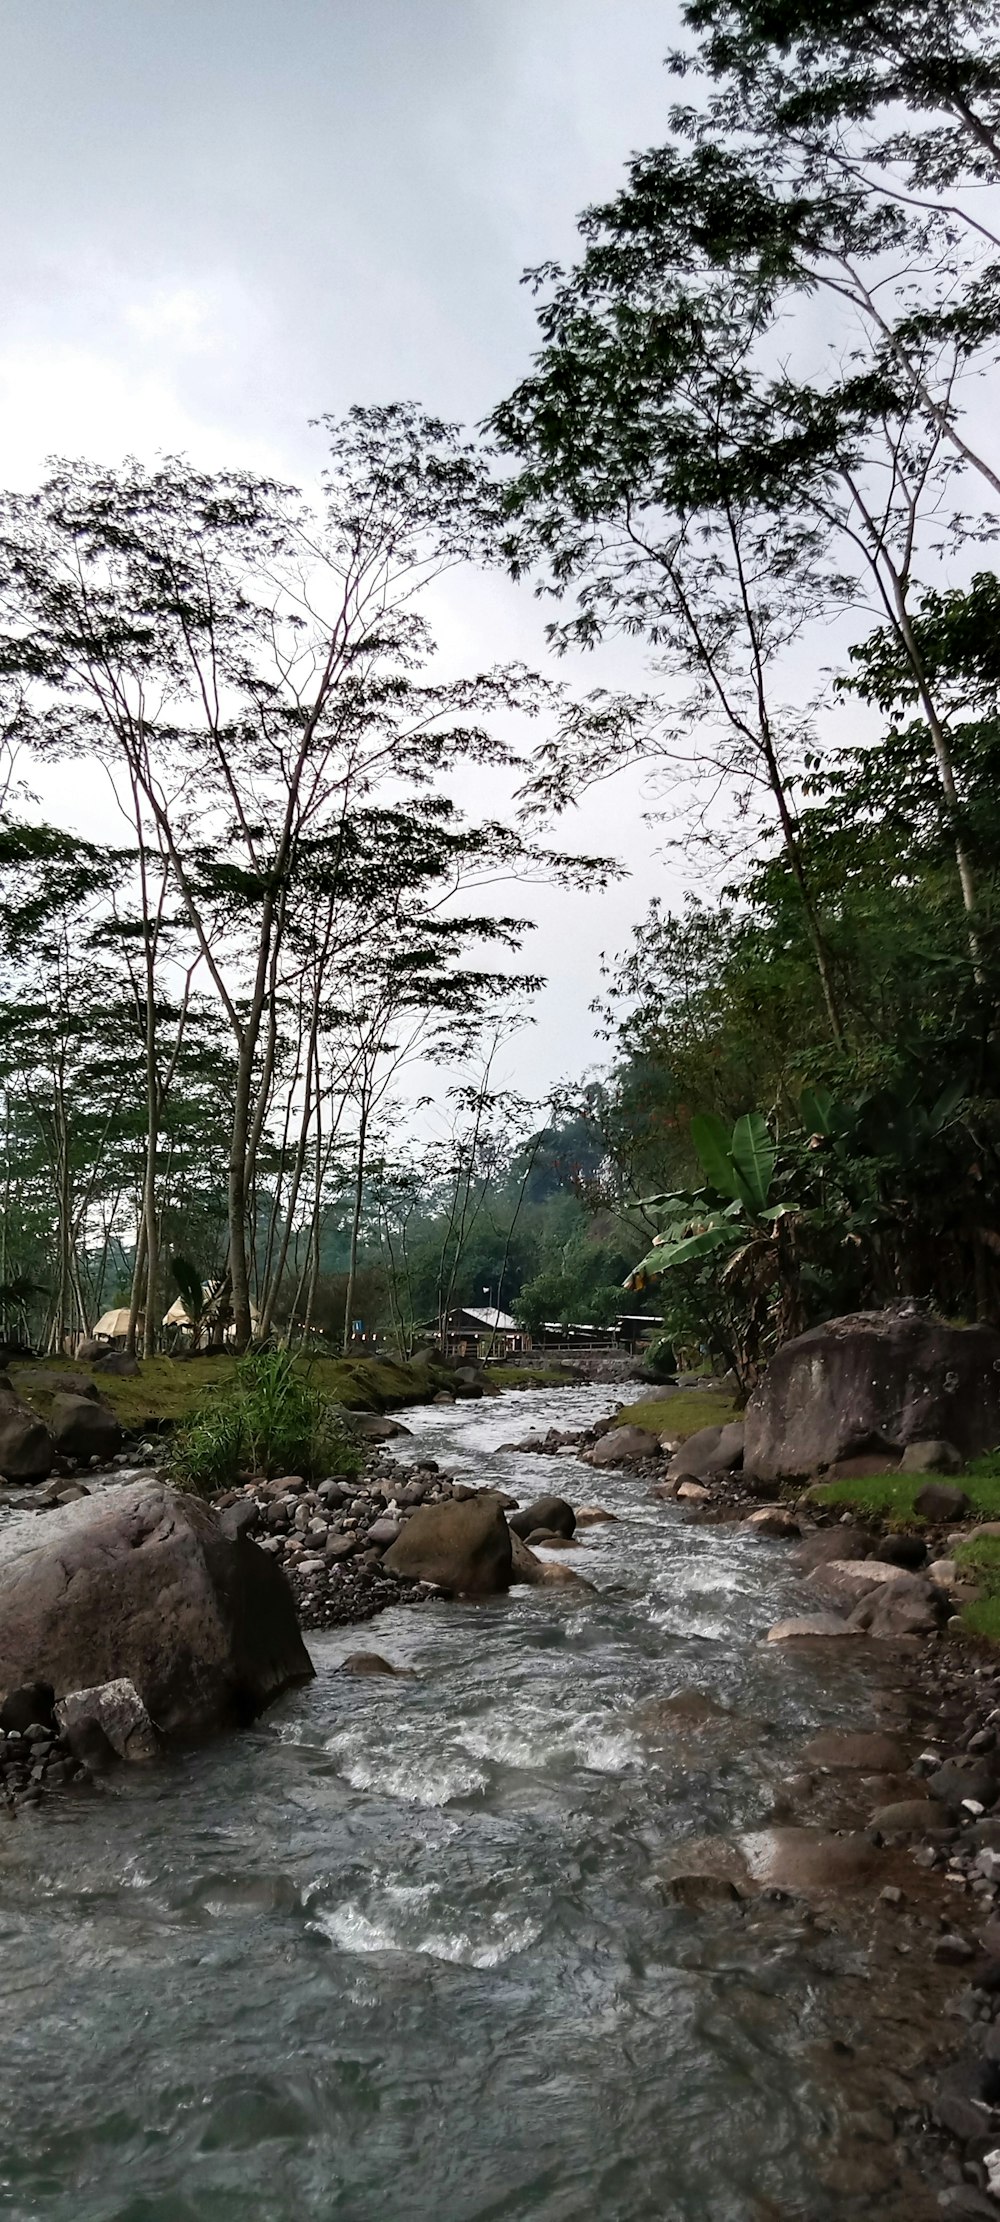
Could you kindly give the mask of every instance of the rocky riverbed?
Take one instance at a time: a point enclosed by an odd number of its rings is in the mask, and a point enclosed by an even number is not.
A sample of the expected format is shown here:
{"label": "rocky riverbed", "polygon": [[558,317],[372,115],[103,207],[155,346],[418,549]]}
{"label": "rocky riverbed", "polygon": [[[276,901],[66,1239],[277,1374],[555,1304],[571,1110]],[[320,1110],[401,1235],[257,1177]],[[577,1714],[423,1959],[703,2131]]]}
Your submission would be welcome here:
{"label": "rocky riverbed", "polygon": [[[486,2222],[502,2175],[506,2212],[546,2222],[702,2222],[707,2212],[742,2222],[906,2222],[997,2213],[994,2154],[1000,2146],[1000,1677],[992,1660],[944,1630],[919,1639],[767,1642],[768,1631],[813,1603],[803,1545],[827,1541],[843,1558],[881,1543],[759,1501],[733,1475],[700,1483],[704,1497],[672,1498],[663,1459],[590,1469],[607,1392],[578,1390],[412,1413],[411,1434],[374,1447],[363,1483],[249,1485],[220,1509],[289,1569],[318,1676],[230,1742],[80,1786],[64,1777],[36,1804],[59,1752],[20,1730],[11,1751],[22,1799],[5,1834],[0,1962],[10,2027],[0,2116],[11,2214],[88,2222],[130,2211],[207,2217],[255,2204],[278,2222],[325,2216],[334,2200],[361,2222],[396,2210],[404,2177],[407,2214]],[[524,1503],[549,1496],[611,1514],[531,1545],[542,1565],[578,1577],[464,1605],[389,1574],[383,1558],[419,1507],[468,1506],[483,1487]],[[381,1612],[360,1660],[354,1622]],[[526,1425],[540,1450],[499,1449]]]}

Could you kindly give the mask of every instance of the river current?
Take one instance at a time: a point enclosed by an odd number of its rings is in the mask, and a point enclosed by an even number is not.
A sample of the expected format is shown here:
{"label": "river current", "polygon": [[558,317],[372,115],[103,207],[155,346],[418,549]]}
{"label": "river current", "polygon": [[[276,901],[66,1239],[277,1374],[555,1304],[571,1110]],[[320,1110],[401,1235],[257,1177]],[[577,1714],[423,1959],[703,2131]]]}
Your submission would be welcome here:
{"label": "river current", "polygon": [[[148,1771],[121,1772],[103,1793],[59,1797],[0,1826],[0,2215],[22,2222],[636,2222],[835,2222],[850,2212],[826,2163],[848,2133],[822,2005],[831,1944],[788,1908],[691,1910],[663,1902],[655,1867],[684,1837],[759,1824],[809,1732],[874,1723],[871,1669],[842,1658],[822,1665],[761,1644],[762,1632],[802,1595],[785,1551],[727,1527],[692,1526],[636,1479],[496,1449],[537,1428],[582,1426],[609,1407],[609,1390],[593,1387],[413,1411],[402,1455],[432,1454],[451,1471],[529,1499],[551,1489],[616,1513],[564,1558],[595,1590],[519,1589],[502,1601],[397,1609],[364,1628],[308,1637],[318,1676],[246,1733]],[[336,1669],[357,1648],[376,1649],[413,1676],[357,1679]]]}

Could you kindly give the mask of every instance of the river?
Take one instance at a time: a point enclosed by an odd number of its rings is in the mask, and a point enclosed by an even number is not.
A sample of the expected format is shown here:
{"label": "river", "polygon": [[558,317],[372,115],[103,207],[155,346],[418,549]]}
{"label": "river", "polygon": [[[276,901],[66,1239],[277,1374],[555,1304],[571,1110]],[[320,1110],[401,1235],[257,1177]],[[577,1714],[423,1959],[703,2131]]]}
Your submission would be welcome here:
{"label": "river", "polygon": [[[808,1662],[759,1639],[800,1593],[785,1551],[726,1528],[692,1526],[633,1478],[496,1451],[513,1434],[585,1424],[609,1407],[607,1388],[529,1392],[406,1414],[412,1445],[463,1476],[529,1497],[552,1489],[618,1514],[567,1558],[596,1592],[519,1589],[500,1602],[393,1610],[367,1628],[309,1638],[318,1677],[244,1734],[151,1770],[118,1775],[104,1792],[57,1797],[0,1830],[0,1993],[3,2001],[0,2214],[23,2222],[712,2222],[822,2222],[865,2213],[837,2173],[856,2101],[831,2071],[830,1955],[858,1951],[786,1905],[700,1914],[662,1902],[655,1865],[684,1836],[761,1821],[805,1736],[821,1725],[871,1726],[880,1715],[870,1665]],[[414,1671],[410,1679],[359,1679],[336,1672],[342,1657],[363,1645]],[[725,1711],[678,1719],[657,1700],[703,1692]]]}

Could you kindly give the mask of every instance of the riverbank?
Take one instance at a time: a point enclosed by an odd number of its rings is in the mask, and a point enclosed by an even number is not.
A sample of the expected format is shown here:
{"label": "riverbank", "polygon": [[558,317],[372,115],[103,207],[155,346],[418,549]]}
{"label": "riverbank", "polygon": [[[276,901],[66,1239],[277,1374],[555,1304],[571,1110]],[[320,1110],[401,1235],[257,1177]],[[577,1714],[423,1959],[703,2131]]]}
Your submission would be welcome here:
{"label": "riverbank", "polygon": [[[108,1366],[71,1360],[12,1361],[5,1371],[20,1404],[47,1423],[56,1397],[67,1391],[97,1388],[103,1402],[110,1407],[129,1444],[163,1435],[193,1416],[206,1397],[233,1385],[239,1360],[223,1352],[187,1358],[166,1356],[130,1361],[116,1356]],[[460,1368],[433,1355],[418,1359],[309,1357],[296,1360],[296,1371],[334,1405],[349,1413],[383,1414],[431,1401],[435,1396],[467,1398],[500,1394],[505,1390],[568,1385],[575,1377],[561,1367]]]}

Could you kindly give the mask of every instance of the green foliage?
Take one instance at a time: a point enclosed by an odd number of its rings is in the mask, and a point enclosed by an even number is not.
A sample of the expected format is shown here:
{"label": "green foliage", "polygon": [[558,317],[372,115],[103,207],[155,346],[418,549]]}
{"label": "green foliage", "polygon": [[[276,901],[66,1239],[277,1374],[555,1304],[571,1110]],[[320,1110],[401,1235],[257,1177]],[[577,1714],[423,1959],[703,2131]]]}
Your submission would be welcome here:
{"label": "green foliage", "polygon": [[238,1360],[232,1384],[206,1392],[197,1411],[177,1432],[171,1444],[170,1467],[179,1484],[201,1495],[210,1496],[252,1473],[300,1473],[310,1478],[324,1473],[354,1474],[360,1470],[361,1451],[348,1434],[341,1416],[288,1352],[264,1351]]}

